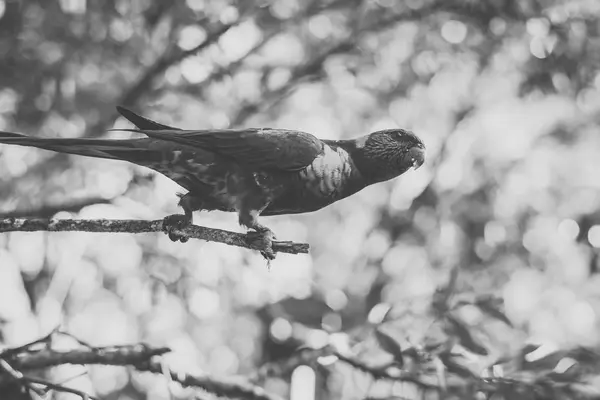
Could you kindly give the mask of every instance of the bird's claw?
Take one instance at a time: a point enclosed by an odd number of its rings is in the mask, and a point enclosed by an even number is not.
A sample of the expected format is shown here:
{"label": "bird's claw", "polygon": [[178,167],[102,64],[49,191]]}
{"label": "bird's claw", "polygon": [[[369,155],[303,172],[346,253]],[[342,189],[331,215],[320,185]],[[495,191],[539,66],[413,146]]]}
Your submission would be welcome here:
{"label": "bird's claw", "polygon": [[271,230],[267,229],[265,230],[251,231],[247,232],[246,236],[246,240],[248,244],[254,247],[261,249],[260,252],[263,257],[267,260],[270,261],[275,259],[276,255],[272,247],[272,243],[276,238],[274,234]]}
{"label": "bird's claw", "polygon": [[163,219],[163,230],[168,236],[170,240],[175,242],[179,241],[183,243],[188,242],[189,236],[174,232],[176,230],[180,230],[184,229],[191,224],[191,220],[186,215],[180,214],[174,214],[168,216]]}

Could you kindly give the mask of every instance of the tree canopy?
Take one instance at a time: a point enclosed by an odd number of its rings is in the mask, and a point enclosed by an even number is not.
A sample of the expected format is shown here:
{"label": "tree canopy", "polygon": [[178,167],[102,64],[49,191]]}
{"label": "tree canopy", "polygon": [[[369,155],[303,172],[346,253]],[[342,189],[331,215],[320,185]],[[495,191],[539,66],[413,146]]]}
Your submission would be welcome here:
{"label": "tree canopy", "polygon": [[[156,349],[171,348],[163,357],[166,367],[199,376],[203,393],[169,384],[177,375],[156,378],[156,365],[136,370],[104,365],[60,365],[42,371],[46,379],[107,399],[182,398],[201,396],[310,399],[301,390],[312,391],[316,399],[479,398],[531,399],[600,397],[598,374],[600,207],[600,34],[600,3],[596,0],[306,0],[87,1],[83,0],[37,1],[0,0],[0,129],[47,137],[130,137],[107,129],[130,126],[116,115],[115,105],[123,105],[162,123],[188,129],[256,127],[274,127],[308,131],[323,139],[349,138],[380,129],[400,127],[414,131],[427,145],[426,163],[417,171],[372,187],[314,214],[266,218],[279,239],[311,243],[310,255],[279,254],[268,270],[259,253],[209,242],[173,243],[163,234],[16,232],[0,234],[0,345],[10,349],[46,335],[57,327],[92,347],[145,343]],[[36,149],[0,145],[0,217],[158,219],[176,211],[178,185],[160,175],[127,163],[63,155]],[[195,224],[239,232],[236,215],[217,212],[195,214]],[[0,352],[0,359],[26,370],[32,365]],[[81,346],[70,336],[61,334],[53,346]],[[223,378],[243,377],[244,390]],[[0,366],[0,390],[10,374]]]}

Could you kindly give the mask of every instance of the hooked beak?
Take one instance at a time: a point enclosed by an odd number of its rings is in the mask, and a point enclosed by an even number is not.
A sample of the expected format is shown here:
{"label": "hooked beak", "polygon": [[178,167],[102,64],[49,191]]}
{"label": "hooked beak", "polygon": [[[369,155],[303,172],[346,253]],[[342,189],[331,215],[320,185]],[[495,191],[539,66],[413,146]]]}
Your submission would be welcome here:
{"label": "hooked beak", "polygon": [[415,146],[410,149],[408,153],[409,157],[411,158],[412,164],[415,170],[416,170],[422,166],[425,160],[425,151],[423,148]]}

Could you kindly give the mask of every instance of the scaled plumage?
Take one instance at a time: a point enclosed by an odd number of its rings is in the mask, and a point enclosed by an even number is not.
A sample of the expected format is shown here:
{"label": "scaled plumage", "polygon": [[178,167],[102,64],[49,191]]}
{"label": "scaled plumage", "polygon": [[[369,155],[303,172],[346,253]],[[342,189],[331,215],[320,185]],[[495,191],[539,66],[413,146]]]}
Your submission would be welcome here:
{"label": "scaled plumage", "polygon": [[[186,214],[165,217],[165,229],[171,239],[184,241],[188,239],[173,234],[172,230],[184,227],[192,222],[192,212],[198,210],[237,211],[240,224],[256,230],[255,238],[269,244],[273,236],[270,230],[258,222],[258,215],[275,215],[301,213],[315,211],[355,193],[369,185],[397,177],[412,167],[418,168],[424,161],[424,143],[410,131],[398,129],[380,131],[352,140],[320,140],[311,134],[299,131],[264,128],[214,130],[182,130],[152,121],[122,107],[117,107],[118,111],[138,128],[131,131],[144,133],[148,138],[119,140],[109,139],[85,139],[41,138],[0,131],[0,143],[30,146],[60,152],[102,158],[123,160],[151,168],[170,178],[189,191],[179,202]],[[264,255],[272,259],[272,251]]]}

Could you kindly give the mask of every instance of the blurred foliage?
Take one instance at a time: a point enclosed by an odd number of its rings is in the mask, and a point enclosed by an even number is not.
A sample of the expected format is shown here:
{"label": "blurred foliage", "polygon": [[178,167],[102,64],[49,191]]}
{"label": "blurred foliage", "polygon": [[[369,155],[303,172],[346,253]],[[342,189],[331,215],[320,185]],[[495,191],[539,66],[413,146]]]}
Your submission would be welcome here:
{"label": "blurred foliage", "polygon": [[[97,346],[138,341],[173,347],[168,363],[187,372],[248,375],[267,361],[276,363],[292,356],[298,348],[330,345],[384,371],[403,370],[439,389],[408,383],[399,385],[339,362],[318,371],[317,399],[452,398],[535,399],[600,397],[598,346],[600,299],[600,180],[596,177],[600,167],[600,3],[596,0],[322,0],[268,0],[260,2],[221,0],[152,1],[148,0],[0,0],[0,128],[44,136],[125,136],[105,129],[127,125],[116,117],[114,106],[121,103],[164,123],[186,128],[268,126],[306,130],[324,138],[345,138],[396,125],[414,130],[426,143],[429,157],[424,167],[394,181],[375,186],[315,214],[268,219],[280,239],[311,242],[312,256],[279,256],[268,271],[259,254],[211,243],[179,245],[160,235],[14,233],[0,236],[0,338],[7,347],[37,338],[58,325]],[[176,211],[176,184],[143,168],[124,163],[65,156],[34,149],[3,146],[0,150],[0,214],[89,218],[158,218]],[[69,384],[110,399],[185,397],[187,392],[170,392],[164,380],[108,367],[89,367]],[[266,390],[286,396],[302,388],[305,372],[264,377]],[[196,215],[196,223],[236,230],[236,217],[216,212]],[[78,375],[83,367],[61,366],[48,373],[59,382]]]}

